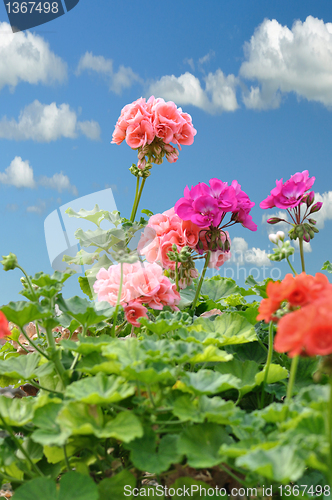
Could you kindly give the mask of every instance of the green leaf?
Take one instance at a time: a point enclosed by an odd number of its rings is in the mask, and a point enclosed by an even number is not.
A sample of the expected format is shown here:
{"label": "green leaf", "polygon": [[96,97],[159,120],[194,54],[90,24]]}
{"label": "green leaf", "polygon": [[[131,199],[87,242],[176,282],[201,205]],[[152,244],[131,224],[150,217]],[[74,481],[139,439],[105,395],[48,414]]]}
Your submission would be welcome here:
{"label": "green leaf", "polygon": [[197,283],[195,285],[195,279],[194,282],[183,290],[180,290],[180,294],[181,298],[180,302],[178,305],[180,309],[184,309],[190,305],[193,301],[195,296]]}
{"label": "green leaf", "polygon": [[106,302],[91,303],[87,299],[76,296],[69,299],[65,299],[60,295],[55,299],[61,311],[75,319],[83,326],[87,328],[102,321],[111,317],[115,309]]}
{"label": "green leaf", "polygon": [[32,421],[34,415],[35,405],[35,397],[27,397],[20,399],[11,399],[4,396],[0,396],[0,413],[2,417],[8,425],[15,426],[23,426]]}
{"label": "green leaf", "polygon": [[129,496],[129,492],[135,488],[136,484],[136,479],[128,470],[123,470],[117,474],[110,478],[103,479],[98,485],[99,496],[99,500],[123,500],[125,494],[127,498],[132,499],[132,495]]}
{"label": "green leaf", "polygon": [[93,298],[93,296],[89,281],[89,280],[87,277],[83,276],[79,276],[78,279],[80,287],[84,294],[86,294],[89,298],[91,301]]}
{"label": "green leaf", "polygon": [[245,318],[253,325],[255,325],[257,322],[257,318],[256,320],[258,313],[259,303],[253,303],[244,311],[238,311],[238,315],[239,314]]}
{"label": "green leaf", "polygon": [[24,484],[17,489],[13,497],[16,500],[35,500],[39,498],[41,491],[44,499],[51,500],[98,500],[98,491],[97,486],[89,476],[83,475],[73,471],[71,471],[61,476],[60,489],[57,490],[55,481],[51,479],[43,477],[34,479]]}
{"label": "green leaf", "polygon": [[239,344],[250,342],[257,340],[255,329],[247,320],[236,313],[232,312],[233,313],[225,313],[217,317],[212,321],[208,318],[199,318],[195,320],[192,326],[180,330],[178,334],[183,340],[201,342],[205,345],[213,344],[220,346]]}
{"label": "green leaf", "polygon": [[46,375],[52,373],[54,369],[53,363],[48,363],[44,364],[39,367],[40,355],[37,351],[25,356],[13,357],[4,360],[0,360],[0,374],[4,375],[18,379],[23,378],[21,379],[27,380],[37,378],[41,375]]}
{"label": "green leaf", "polygon": [[113,228],[108,230],[104,230],[99,227],[94,231],[88,230],[84,232],[82,229],[78,229],[75,233],[75,236],[79,241],[81,247],[87,247],[94,246],[100,248],[104,250],[108,250],[112,247],[118,243],[125,242],[126,236],[124,230],[120,228]]}
{"label": "green leaf", "polygon": [[119,413],[114,419],[110,420],[105,424],[103,413],[98,406],[74,402],[76,403],[68,403],[60,412],[56,420],[59,424],[61,429],[70,431],[72,435],[87,435],[92,434],[100,438],[105,438],[112,437],[120,440],[124,442],[128,442],[138,437],[142,436],[143,432],[141,424],[139,420],[134,414],[129,411]]}
{"label": "green leaf", "polygon": [[93,209],[89,211],[84,209],[81,209],[77,212],[73,210],[73,209],[69,207],[65,212],[69,217],[73,217],[82,219],[90,221],[97,225],[99,227],[100,223],[104,218],[105,211],[104,210],[100,210],[98,205],[97,203]]}
{"label": "green leaf", "polygon": [[62,261],[69,263],[67,264],[86,265],[90,265],[94,263],[99,257],[100,255],[101,249],[99,249],[94,252],[88,252],[83,249],[81,249],[81,250],[77,252],[76,256],[74,256],[64,255]]}
{"label": "green leaf", "polygon": [[192,426],[185,429],[180,436],[179,439],[177,448],[179,453],[187,456],[187,462],[189,466],[196,468],[209,468],[219,464],[221,462],[221,458],[219,454],[219,449],[223,443],[230,444],[232,440],[223,427],[214,423],[205,423]]}
{"label": "green leaf", "polygon": [[227,425],[234,421],[235,417],[239,410],[237,409],[232,401],[226,401],[218,397],[210,398],[206,396],[200,396],[194,399],[188,395],[177,397],[174,403],[172,413],[182,421],[190,421],[198,423],[202,423],[205,419],[210,422],[215,422],[219,424]]}
{"label": "green leaf", "polygon": [[201,290],[201,295],[206,296],[213,301],[217,302],[226,297],[233,294],[240,293],[240,290],[235,281],[230,278],[223,278],[219,276],[215,276],[204,280]]}
{"label": "green leaf", "polygon": [[187,313],[182,313],[178,310],[175,314],[168,311],[162,311],[159,315],[155,322],[150,321],[149,319],[144,317],[140,319],[140,323],[145,326],[151,331],[159,335],[160,336],[170,331],[176,330],[182,326],[188,325],[192,322],[190,315]]}
{"label": "green leaf", "polygon": [[257,295],[261,296],[263,298],[267,298],[266,289],[268,282],[273,280],[270,278],[265,279],[264,281],[258,282],[254,279],[252,275],[249,275],[247,279],[245,281],[246,284],[250,286],[252,291]]}
{"label": "green leaf", "polygon": [[277,446],[269,450],[264,450],[258,449],[236,459],[236,465],[247,469],[257,473],[270,480],[280,482],[284,484],[295,481],[301,477],[305,469],[305,462],[300,458],[296,448],[290,444],[286,446]]}
{"label": "green leaf", "polygon": [[65,340],[61,341],[61,345],[66,349],[73,351],[78,352],[85,355],[96,352],[101,352],[102,348],[112,343],[118,341],[113,339],[104,333],[98,337],[85,337],[79,333],[78,338],[78,342],[73,341],[69,340]]}
{"label": "green leaf", "polygon": [[43,445],[56,445],[60,446],[65,444],[70,433],[71,432],[62,431],[59,425],[56,421],[58,415],[63,406],[60,402],[55,403],[51,402],[45,405],[40,408],[36,409],[33,422],[37,429],[32,433],[31,437],[34,441]]}
{"label": "green leaf", "polygon": [[135,386],[128,383],[122,378],[115,375],[107,376],[102,373],[100,373],[94,377],[90,377],[74,382],[68,386],[65,392],[66,397],[89,404],[97,404],[114,403],[122,400],[134,394],[135,390]]}
{"label": "green leaf", "polygon": [[230,374],[220,374],[211,370],[202,369],[196,373],[192,372],[188,372],[176,383],[174,388],[178,389],[184,392],[190,392],[196,394],[215,394],[232,388],[236,388],[242,381]]}
{"label": "green leaf", "polygon": [[37,319],[42,319],[50,317],[53,315],[53,312],[48,309],[47,307],[43,307],[38,304],[29,302],[21,301],[16,302],[11,302],[7,305],[1,307],[0,309],[5,315],[8,321],[10,321],[22,328],[27,324]]}
{"label": "green leaf", "polygon": [[164,435],[161,439],[157,450],[156,434],[151,429],[146,429],[143,437],[136,439],[124,447],[130,450],[130,457],[135,467],[142,471],[148,471],[151,473],[159,474],[167,470],[172,463],[177,463],[181,461],[181,453],[177,453],[177,446],[178,436],[170,434]]}
{"label": "green leaf", "polygon": [[37,273],[34,277],[31,278],[31,282],[39,287],[47,287],[56,285],[59,283],[63,283],[71,276],[77,272],[72,269],[67,269],[63,271],[55,271],[52,276],[49,275],[42,272]]}
{"label": "green leaf", "polygon": [[330,273],[332,273],[332,266],[331,262],[327,260],[328,261],[325,261],[322,268],[321,269],[321,270],[325,270]]}
{"label": "green leaf", "polygon": [[[240,381],[236,387],[239,391],[239,396],[241,397],[252,390],[255,387],[260,385],[264,379],[266,367],[261,371],[259,365],[253,361],[246,360],[245,362],[234,359],[226,363],[220,364],[215,368],[219,373],[228,374],[232,374]],[[279,365],[271,364],[268,373],[266,384],[274,383],[288,377],[288,371]]]}

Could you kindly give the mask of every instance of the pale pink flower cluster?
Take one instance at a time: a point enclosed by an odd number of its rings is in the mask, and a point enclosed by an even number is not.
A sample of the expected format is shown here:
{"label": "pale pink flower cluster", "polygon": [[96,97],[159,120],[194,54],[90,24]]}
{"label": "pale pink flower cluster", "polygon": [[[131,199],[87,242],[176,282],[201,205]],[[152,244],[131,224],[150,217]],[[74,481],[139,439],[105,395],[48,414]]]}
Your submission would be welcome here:
{"label": "pale pink flower cluster", "polygon": [[[153,309],[163,310],[163,306],[169,306],[174,310],[178,310],[177,305],[180,300],[180,295],[176,290],[176,286],[164,275],[161,267],[155,263],[145,263],[137,262],[133,264],[123,263],[123,281],[120,299],[120,303],[124,308],[127,320],[135,326],[140,326],[136,319],[146,315],[147,309],[143,304]],[[116,306],[120,287],[121,273],[121,264],[110,266],[108,270],[101,268],[97,274],[94,289],[99,301],[107,301],[110,305]]]}
{"label": "pale pink flower cluster", "polygon": [[[172,251],[173,244],[175,244],[179,252],[185,246],[197,251],[201,254],[208,250],[207,243],[205,237],[205,228],[199,227],[190,220],[184,221],[176,214],[174,207],[164,212],[151,216],[141,236],[137,249],[140,254],[145,256],[148,262],[158,262],[164,269],[175,270],[175,261],[171,261],[167,254]],[[230,258],[231,254],[218,249],[210,257],[209,267],[218,269],[226,261]],[[224,243],[227,235],[228,241],[230,241],[228,233],[226,232],[220,237]],[[198,276],[197,271],[193,269],[190,277],[195,278]],[[200,250],[197,246],[199,242],[204,251]]]}
{"label": "pale pink flower cluster", "polygon": [[[166,102],[161,98],[156,99],[152,95],[147,102],[143,97],[132,103],[127,105],[122,109],[121,114],[116,124],[112,139],[112,143],[120,145],[125,139],[129,146],[133,149],[143,148],[152,144],[155,139],[158,138],[155,145],[154,152],[157,156],[162,153],[166,155],[167,160],[172,163],[176,161],[178,157],[178,150],[169,144],[172,143],[176,144],[181,150],[181,145],[192,145],[196,131],[192,124],[192,120],[189,114],[182,112],[182,108],[177,108],[176,104],[172,101]],[[143,150],[139,159],[142,164],[138,168],[144,168],[144,157],[148,152],[148,150]]]}

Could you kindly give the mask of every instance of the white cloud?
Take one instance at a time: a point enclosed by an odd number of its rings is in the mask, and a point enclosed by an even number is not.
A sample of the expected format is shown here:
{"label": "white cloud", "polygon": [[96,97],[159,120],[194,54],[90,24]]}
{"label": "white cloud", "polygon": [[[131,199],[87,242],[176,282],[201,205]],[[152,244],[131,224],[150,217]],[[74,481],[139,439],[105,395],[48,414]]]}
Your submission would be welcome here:
{"label": "white cloud", "polygon": [[212,114],[227,111],[235,111],[238,107],[236,96],[236,88],[238,84],[238,80],[233,74],[225,76],[219,68],[215,73],[210,73],[204,78],[205,82],[205,89],[202,88],[200,80],[191,73],[187,72],[180,76],[168,75],[164,76],[159,80],[152,83],[149,88],[149,94],[157,95],[162,97],[166,100],[171,100],[175,102],[179,105],[193,105]]}
{"label": "white cloud", "polygon": [[231,252],[232,256],[229,262],[230,264],[235,263],[242,265],[249,264],[247,265],[264,266],[271,266],[271,262],[268,257],[266,251],[259,248],[254,247],[249,249],[249,246],[245,239],[241,237],[234,237],[231,242]]}
{"label": "white cloud", "polygon": [[[312,250],[310,242],[308,242],[308,243],[304,241],[303,244],[303,250],[305,253],[309,253],[313,251]],[[291,244],[298,252],[299,250],[299,240],[293,240],[292,242],[291,240]]]}
{"label": "white cloud", "polygon": [[258,81],[259,87],[251,87],[250,91],[244,94],[244,103],[249,108],[263,109],[279,107],[282,93],[295,92],[298,97],[320,102],[326,106],[332,106],[332,23],[326,23],[309,15],[304,22],[296,21],[290,29],[274,20],[265,19],[261,25],[256,29],[250,41],[245,44],[244,49],[246,60],[240,68],[240,75],[244,78]]}
{"label": "white cloud", "polygon": [[28,206],[26,210],[29,213],[34,213],[41,214],[45,212],[46,208],[46,202],[43,200],[39,200],[39,204],[37,205],[32,206]]}
{"label": "white cloud", "polygon": [[79,122],[75,111],[71,110],[68,104],[62,104],[57,106],[55,102],[48,105],[40,103],[37,99],[35,101],[24,108],[21,112],[18,121],[4,117],[0,121],[0,138],[16,140],[33,140],[37,142],[49,142],[54,141],[62,137],[71,138],[76,138],[79,131],[89,138],[95,140],[99,138],[100,130],[98,123],[93,121],[89,122]]}
{"label": "white cloud", "polygon": [[212,50],[210,50],[209,53],[202,57],[198,60],[199,64],[202,65],[207,63],[215,56],[215,52]]}
{"label": "white cloud", "polygon": [[39,180],[39,184],[44,187],[57,190],[60,193],[65,190],[71,191],[76,197],[78,194],[77,188],[70,183],[69,177],[62,172],[54,174],[51,178],[46,176],[42,176]]}
{"label": "white cloud", "polygon": [[141,78],[129,67],[126,67],[122,65],[119,67],[118,71],[114,71],[113,66],[113,60],[104,58],[103,56],[96,56],[91,52],[86,52],[81,58],[78,64],[76,74],[79,75],[84,71],[94,71],[107,77],[109,81],[110,90],[120,95],[123,89],[131,87],[134,82],[142,82]]}
{"label": "white cloud", "polygon": [[317,229],[323,229],[325,225],[325,220],[332,220],[332,191],[321,194],[315,192],[315,202],[323,202],[323,205],[320,211],[313,214],[311,217],[317,221],[316,225]]}
{"label": "white cloud", "polygon": [[4,172],[0,172],[0,183],[11,185],[20,188],[26,187],[27,188],[35,188],[36,184],[34,179],[32,166],[31,168],[28,160],[23,161],[21,157],[16,156],[9,166],[5,170]]}
{"label": "white cloud", "polygon": [[97,121],[85,121],[83,122],[78,122],[77,127],[85,136],[92,140],[100,140],[101,129]]}
{"label": "white cloud", "polygon": [[192,70],[193,71],[195,70],[195,66],[193,58],[185,58],[183,62],[184,64],[188,64]]}
{"label": "white cloud", "polygon": [[42,37],[28,32],[23,32],[13,33],[9,24],[5,22],[0,23],[0,89],[7,85],[13,88],[21,81],[27,82],[31,84],[36,84],[40,83],[47,84],[64,81],[67,76],[67,66],[65,62],[51,51],[48,43],[44,41]]}
{"label": "white cloud", "polygon": [[39,178],[37,182],[35,182],[33,169],[30,165],[28,160],[23,161],[22,158],[17,156],[5,170],[4,172],[0,172],[0,183],[10,185],[19,188],[35,188],[39,185],[48,188],[56,190],[60,192],[67,190],[71,192],[76,196],[78,195],[77,188],[71,184],[67,175],[62,173],[64,172],[56,173],[51,177],[43,176]]}

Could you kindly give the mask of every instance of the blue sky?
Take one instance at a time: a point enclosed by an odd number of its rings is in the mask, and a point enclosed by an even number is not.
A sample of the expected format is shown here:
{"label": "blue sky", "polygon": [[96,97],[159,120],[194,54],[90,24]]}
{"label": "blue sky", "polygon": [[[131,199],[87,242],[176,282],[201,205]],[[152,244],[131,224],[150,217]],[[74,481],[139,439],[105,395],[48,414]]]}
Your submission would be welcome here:
{"label": "blue sky", "polygon": [[[135,180],[128,169],[137,156],[125,143],[120,146],[110,144],[114,126],[123,106],[141,97],[155,96],[171,100],[191,115],[197,132],[193,146],[183,146],[177,163],[154,166],[143,193],[140,208],[148,208],[155,213],[169,209],[182,195],[184,187],[216,177],[229,182],[236,178],[256,205],[251,213],[259,228],[255,234],[239,225],[231,230],[236,259],[228,268],[228,277],[242,267],[241,281],[253,266],[259,279],[263,278],[263,267],[267,265],[266,253],[271,252],[267,226],[262,218],[268,214],[259,208],[259,202],[267,196],[277,180],[306,169],[317,178],[313,187],[325,204],[317,219],[320,231],[306,251],[307,272],[318,272],[323,262],[331,258],[332,200],[331,152],[332,148],[332,12],[326,1],[259,1],[235,0],[231,2],[186,0],[163,3],[148,1],[113,2],[80,0],[79,4],[67,14],[49,23],[21,33],[12,34],[4,5],[0,4],[0,223],[1,227],[0,256],[15,252],[30,275],[39,271],[52,272],[44,235],[44,220],[54,210],[78,198],[112,187],[115,202],[122,215],[129,217],[134,196]],[[0,271],[0,304],[19,299],[20,271]],[[79,292],[73,276],[65,289],[66,297]],[[282,275],[289,271],[283,263],[278,266]],[[299,254],[295,253],[294,265],[299,271]],[[276,266],[269,266],[264,271],[266,278]],[[241,250],[244,262],[238,257]]]}

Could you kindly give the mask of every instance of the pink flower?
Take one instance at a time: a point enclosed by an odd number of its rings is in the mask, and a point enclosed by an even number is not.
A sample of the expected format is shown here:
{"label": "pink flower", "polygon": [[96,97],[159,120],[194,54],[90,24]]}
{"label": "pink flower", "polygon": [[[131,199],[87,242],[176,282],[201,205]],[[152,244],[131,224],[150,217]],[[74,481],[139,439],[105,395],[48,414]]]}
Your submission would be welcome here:
{"label": "pink flower", "polygon": [[[253,222],[249,213],[254,204],[249,198],[247,194],[241,190],[241,187],[235,179],[229,187],[227,183],[213,177],[209,182],[210,186],[208,186],[204,183],[200,183],[190,189],[187,186],[184,191],[184,197],[178,200],[175,206],[175,210],[179,217],[185,221],[191,221],[201,228],[213,227],[217,228],[224,219],[225,215],[229,212],[233,213],[230,221],[239,222],[244,226],[254,231],[257,230],[257,225]],[[222,227],[226,227],[229,222]]]}
{"label": "pink flower", "polygon": [[124,309],[126,320],[130,323],[135,327],[139,327],[141,326],[137,319],[141,317],[147,317],[147,308],[143,306],[140,302],[132,301],[128,304],[128,305],[124,306]]}
{"label": "pink flower", "polygon": [[[143,308],[138,308],[137,304],[146,304],[150,307],[156,309],[162,308],[162,306],[167,305],[174,309],[180,300],[180,296],[176,291],[175,285],[171,283],[169,279],[163,275],[163,270],[157,263],[145,263],[137,262],[134,264],[123,263],[123,281],[120,299],[120,303],[123,307],[130,306],[133,308],[127,313],[132,317],[143,312]],[[97,295],[99,301],[108,301],[110,305],[116,306],[120,287],[121,273],[121,264],[111,266],[108,270],[101,268],[97,274],[94,289]]]}
{"label": "pink flower", "polygon": [[301,173],[299,172],[291,176],[291,178],[284,183],[282,179],[276,181],[276,187],[271,190],[271,194],[259,204],[262,209],[266,209],[275,207],[283,209],[287,209],[296,207],[301,204],[304,193],[310,189],[314,183],[315,177],[309,178],[308,170],[306,170]]}
{"label": "pink flower", "polygon": [[218,270],[219,270],[220,265],[221,266],[227,261],[231,258],[231,253],[230,251],[226,252],[219,250],[210,253],[210,258],[208,266],[210,268],[214,268]]}
{"label": "pink flower", "polygon": [[136,149],[147,144],[151,144],[154,138],[154,132],[152,124],[148,119],[143,119],[139,122],[135,122],[129,125],[127,129],[126,136],[126,142],[131,148]]}

